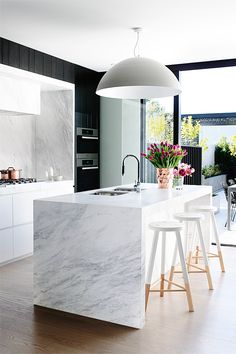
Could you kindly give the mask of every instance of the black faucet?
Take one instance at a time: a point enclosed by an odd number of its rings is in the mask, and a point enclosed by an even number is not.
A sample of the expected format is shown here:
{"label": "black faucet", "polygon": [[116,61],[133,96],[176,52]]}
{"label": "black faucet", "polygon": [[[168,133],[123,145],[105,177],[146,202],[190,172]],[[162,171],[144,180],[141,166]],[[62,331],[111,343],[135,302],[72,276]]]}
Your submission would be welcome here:
{"label": "black faucet", "polygon": [[126,155],[123,159],[122,164],[122,176],[124,176],[125,170],[125,162],[126,158],[131,157],[135,158],[137,162],[137,169],[138,167],[137,176],[137,181],[135,180],[134,188],[136,192],[140,192],[140,164],[139,160],[135,155],[130,154]]}

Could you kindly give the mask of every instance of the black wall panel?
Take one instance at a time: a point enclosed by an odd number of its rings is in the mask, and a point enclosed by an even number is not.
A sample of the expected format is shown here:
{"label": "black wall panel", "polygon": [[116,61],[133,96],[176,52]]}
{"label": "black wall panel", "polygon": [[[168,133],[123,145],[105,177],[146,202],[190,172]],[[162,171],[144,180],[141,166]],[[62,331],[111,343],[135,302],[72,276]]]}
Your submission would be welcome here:
{"label": "black wall panel", "polygon": [[185,177],[184,179],[184,183],[188,185],[201,185],[202,177],[202,149],[201,147],[183,146],[182,147],[187,150],[188,154],[184,157],[182,161],[189,164],[194,168],[195,168],[195,172],[193,173],[192,177]]}
{"label": "black wall panel", "polygon": [[75,65],[66,61],[63,61],[63,77],[64,81],[70,82],[73,83],[75,82]]}
{"label": "black wall panel", "polygon": [[[78,126],[99,129],[99,108],[100,98],[95,93],[97,85],[102,75],[94,71],[55,57],[13,42],[3,38],[0,38],[0,63],[43,75],[75,84],[75,116],[76,118],[75,127]],[[75,171],[75,178],[76,190],[85,190],[89,185],[89,189],[98,188],[99,186],[99,171],[97,170],[95,174],[90,172],[87,176],[85,172],[80,176]],[[99,143],[97,153],[99,154]]]}
{"label": "black wall panel", "polygon": [[43,55],[43,72],[45,76],[47,76],[52,77],[52,57],[50,55],[44,54]]}
{"label": "black wall panel", "polygon": [[40,51],[35,51],[35,63],[34,72],[41,75],[44,75],[44,57],[43,53],[39,52]]}
{"label": "black wall panel", "polygon": [[35,72],[35,52],[32,48],[31,50],[28,50],[28,55],[29,65],[29,69],[27,69],[31,72]]}
{"label": "black wall panel", "polygon": [[29,52],[28,48],[24,46],[20,46],[19,51],[20,58],[19,61],[19,65],[20,69],[29,71]]}
{"label": "black wall panel", "polygon": [[2,40],[2,49],[1,47],[2,51],[2,64],[9,65],[9,42],[5,40]]}
{"label": "black wall panel", "polygon": [[9,58],[8,65],[18,68],[20,67],[20,47],[19,45],[15,43],[10,43],[12,44],[8,46],[8,52]]}

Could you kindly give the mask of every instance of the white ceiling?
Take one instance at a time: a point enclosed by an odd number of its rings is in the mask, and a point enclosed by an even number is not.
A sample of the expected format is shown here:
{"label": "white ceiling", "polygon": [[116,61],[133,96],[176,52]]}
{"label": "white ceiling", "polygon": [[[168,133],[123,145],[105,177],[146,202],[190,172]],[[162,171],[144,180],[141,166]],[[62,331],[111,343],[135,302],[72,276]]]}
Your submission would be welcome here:
{"label": "white ceiling", "polygon": [[129,28],[140,26],[145,30],[141,33],[140,54],[168,64],[236,58],[236,0],[139,0],[4,0],[0,0],[0,36],[78,64],[99,71],[105,71],[113,64],[125,58],[132,56],[136,36]]}

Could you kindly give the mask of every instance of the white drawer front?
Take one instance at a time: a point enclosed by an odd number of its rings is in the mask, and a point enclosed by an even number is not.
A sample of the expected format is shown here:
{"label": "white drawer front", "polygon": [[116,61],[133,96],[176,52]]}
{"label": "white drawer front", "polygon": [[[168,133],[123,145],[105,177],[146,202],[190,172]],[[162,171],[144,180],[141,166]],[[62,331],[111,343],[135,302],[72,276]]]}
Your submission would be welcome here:
{"label": "white drawer front", "polygon": [[12,228],[8,228],[10,229],[0,230],[0,263],[3,262],[5,262],[13,258],[13,233]]}
{"label": "white drawer front", "polygon": [[14,258],[23,256],[25,255],[33,252],[33,226],[32,224],[28,224],[26,225],[25,225],[14,227],[13,231],[14,239]]}
{"label": "white drawer front", "polygon": [[0,196],[0,229],[13,226],[12,225],[12,196]]}

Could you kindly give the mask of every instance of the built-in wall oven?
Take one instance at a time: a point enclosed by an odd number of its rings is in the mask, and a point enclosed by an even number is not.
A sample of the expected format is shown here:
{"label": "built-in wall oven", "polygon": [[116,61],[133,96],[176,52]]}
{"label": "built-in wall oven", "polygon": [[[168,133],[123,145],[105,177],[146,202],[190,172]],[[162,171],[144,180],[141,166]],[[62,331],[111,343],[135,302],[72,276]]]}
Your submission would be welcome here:
{"label": "built-in wall oven", "polygon": [[77,191],[81,191],[99,188],[99,162],[98,155],[99,149],[98,130],[96,129],[84,128],[78,127],[76,131],[77,135],[77,152],[76,156],[77,178]]}
{"label": "built-in wall oven", "polygon": [[77,152],[80,153],[97,153],[98,151],[99,146],[97,145],[99,144],[98,137],[98,130],[96,129],[81,128],[77,128]]}
{"label": "built-in wall oven", "polygon": [[98,154],[94,153],[77,153],[76,157],[77,161],[77,167],[81,168],[84,170],[94,169],[98,169]]}

